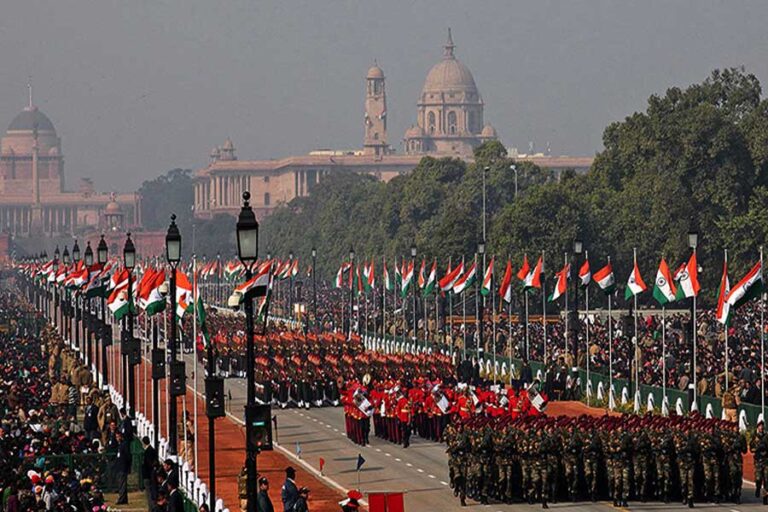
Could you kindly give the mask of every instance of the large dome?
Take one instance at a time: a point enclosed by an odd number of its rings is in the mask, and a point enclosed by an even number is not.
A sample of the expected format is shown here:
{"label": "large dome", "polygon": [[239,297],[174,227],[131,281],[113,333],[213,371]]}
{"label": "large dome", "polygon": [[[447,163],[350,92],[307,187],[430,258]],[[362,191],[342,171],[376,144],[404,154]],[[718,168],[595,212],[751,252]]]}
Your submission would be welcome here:
{"label": "large dome", "polygon": [[36,131],[41,132],[45,131],[55,133],[55,129],[50,119],[35,106],[26,108],[13,119],[8,128],[8,131]]}
{"label": "large dome", "polygon": [[468,68],[455,58],[454,52],[455,46],[453,43],[451,34],[449,29],[448,40],[444,48],[444,53],[443,60],[432,67],[427,76],[423,88],[422,93],[449,92],[468,92],[477,94],[477,88],[472,74]]}

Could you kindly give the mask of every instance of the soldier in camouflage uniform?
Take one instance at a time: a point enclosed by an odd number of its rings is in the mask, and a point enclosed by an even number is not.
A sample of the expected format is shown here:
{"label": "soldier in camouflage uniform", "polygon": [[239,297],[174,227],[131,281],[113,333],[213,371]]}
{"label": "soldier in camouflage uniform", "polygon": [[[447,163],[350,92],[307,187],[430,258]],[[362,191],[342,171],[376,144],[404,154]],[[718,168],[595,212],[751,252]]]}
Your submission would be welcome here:
{"label": "soldier in camouflage uniform", "polygon": [[721,443],[724,449],[725,465],[728,484],[726,488],[726,495],[737,504],[741,504],[741,492],[743,473],[743,456],[747,451],[746,437],[735,429],[730,432],[722,432],[721,437]]}
{"label": "soldier in camouflage uniform", "polygon": [[689,508],[693,508],[693,500],[695,488],[694,478],[695,466],[697,458],[697,450],[696,438],[693,432],[680,432],[676,439],[676,450],[678,466],[679,470],[681,491],[683,502],[688,504]]}
{"label": "soldier in camouflage uniform", "polygon": [[575,431],[574,427],[571,423],[567,428],[565,436],[563,440],[564,449],[563,456],[563,463],[566,481],[571,502],[575,502],[578,491],[579,475],[579,463],[582,457],[583,444],[580,433]]}
{"label": "soldier in camouflage uniform", "polygon": [[451,481],[451,485],[454,490],[454,495],[460,497],[462,507],[466,505],[466,486],[467,462],[469,447],[469,442],[467,432],[460,428],[456,429],[450,424],[444,432],[445,438],[448,444],[449,464],[449,474]]}
{"label": "soldier in camouflage uniform", "polygon": [[620,424],[614,433],[610,437],[608,448],[608,452],[612,461],[613,498],[614,506],[628,506],[627,501],[629,489],[629,474],[632,461],[632,438],[626,433]]}
{"label": "soldier in camouflage uniform", "polygon": [[532,487],[529,496],[529,503],[534,502],[530,497],[534,496],[540,500],[543,508],[548,508],[549,477],[547,456],[550,449],[550,443],[547,434],[542,430],[536,430],[530,446],[533,464],[532,473]]}
{"label": "soldier in camouflage uniform", "polygon": [[483,468],[485,463],[481,447],[483,440],[483,432],[475,430],[471,433],[469,437],[470,450],[468,455],[467,474],[467,494],[472,498],[482,502],[482,498],[481,489],[482,491]]}
{"label": "soldier in camouflage uniform", "polygon": [[675,446],[673,437],[667,429],[662,430],[660,428],[652,438],[652,445],[654,454],[656,483],[655,488],[657,498],[661,499],[668,504],[672,488],[673,469],[672,464]]}
{"label": "soldier in camouflage uniform", "polygon": [[560,460],[562,452],[561,445],[561,438],[553,425],[549,425],[546,430],[547,448],[547,460],[548,494],[548,500],[556,503],[559,490]]}
{"label": "soldier in camouflage uniform", "polygon": [[512,428],[508,427],[502,430],[494,431],[493,435],[494,447],[494,456],[498,472],[497,489],[497,498],[504,503],[511,503],[513,490],[512,471],[515,448],[515,433]]}
{"label": "soldier in camouflage uniform", "polygon": [[494,454],[492,437],[493,431],[489,426],[486,426],[483,432],[480,448],[480,458],[482,462],[480,477],[480,502],[487,505],[489,497],[493,495],[494,491],[494,485],[496,481],[494,474],[493,454]]}
{"label": "soldier in camouflage uniform", "polygon": [[644,504],[647,500],[648,478],[649,461],[652,457],[650,440],[645,428],[640,428],[633,437],[633,470],[635,494]]}
{"label": "soldier in camouflage uniform", "polygon": [[598,473],[600,461],[603,451],[603,446],[600,435],[592,434],[589,441],[583,448],[583,458],[584,472],[587,489],[593,502],[597,502],[597,495]]}
{"label": "soldier in camouflage uniform", "polygon": [[701,435],[699,445],[704,476],[705,492],[706,496],[717,504],[719,504],[721,499],[720,465],[722,454],[722,448],[719,437],[714,434],[714,427],[711,427]]}
{"label": "soldier in camouflage uniform", "polygon": [[764,427],[763,422],[759,422],[756,430],[750,442],[750,450],[753,454],[755,470],[756,488],[756,496],[760,496],[761,483],[763,488],[763,503],[768,505],[768,492],[765,488],[768,484],[768,436],[764,431]]}
{"label": "soldier in camouflage uniform", "polygon": [[521,432],[518,438],[518,448],[520,461],[521,475],[521,484],[522,498],[530,504],[534,503],[535,495],[534,478],[533,474],[536,455],[533,450],[535,439],[533,432],[529,433]]}

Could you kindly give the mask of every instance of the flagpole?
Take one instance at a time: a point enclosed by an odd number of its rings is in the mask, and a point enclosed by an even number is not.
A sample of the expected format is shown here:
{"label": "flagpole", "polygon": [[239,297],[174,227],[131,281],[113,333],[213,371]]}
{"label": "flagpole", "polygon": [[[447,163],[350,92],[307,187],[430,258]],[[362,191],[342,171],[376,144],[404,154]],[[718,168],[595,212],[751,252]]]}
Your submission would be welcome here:
{"label": "flagpole", "polygon": [[[765,305],[764,293],[760,298],[762,304],[760,317],[761,329],[761,369],[760,373],[761,379],[761,408],[763,419],[765,421],[765,389],[764,385],[765,371]],[[763,260],[763,246],[760,246],[760,268],[761,276],[762,278]]]}
{"label": "flagpole", "polygon": [[[546,294],[545,289],[546,279],[545,277],[541,279],[542,293],[542,314],[543,336],[543,346],[544,356],[545,374],[546,372],[546,366],[548,361],[547,354],[548,354],[547,347],[546,310]],[[544,260],[545,254],[543,250],[541,255],[542,263],[541,274],[545,274],[543,275],[546,276],[545,269],[545,264]]]}
{"label": "flagpole", "polygon": [[[637,351],[638,345],[638,332],[637,325],[638,321],[637,310],[637,292],[633,296],[633,309],[634,331],[634,346],[633,348],[634,352],[633,356],[634,364],[634,370],[635,392],[633,398],[635,402],[634,408],[637,413],[639,405],[637,398],[639,390],[639,371],[638,364],[639,364]],[[633,263],[634,261],[633,272],[637,265],[636,248],[633,248]]]}
{"label": "flagpole", "polygon": [[[386,294],[387,280],[382,279],[382,342],[386,345],[386,333],[387,335],[386,326]],[[386,266],[386,259],[382,257],[383,270],[382,277],[387,273]]]}
{"label": "flagpole", "polygon": [[[693,290],[693,311],[692,326],[693,330],[692,334],[693,350],[693,369],[692,371],[693,375],[694,389],[693,393],[694,399],[694,407],[690,410],[698,410],[698,399],[697,372],[697,316],[696,312],[697,308],[697,294],[695,288]],[[695,243],[692,249],[694,257],[696,256],[696,246]],[[761,392],[764,397],[764,388],[761,387]],[[690,274],[688,279],[691,279]],[[692,287],[693,283],[691,283]]]}
{"label": "flagpole", "polygon": [[[482,285],[483,276],[479,280],[475,278],[476,283],[475,290],[475,319],[476,329],[475,334],[476,344],[476,356],[479,362],[480,360],[480,339],[481,337],[480,332],[483,328],[481,318],[479,318],[480,310],[479,306],[480,298],[479,290]],[[474,262],[475,266],[475,276],[477,276],[477,267],[478,259],[476,253]]]}
{"label": "flagpole", "polygon": [[666,377],[666,314],[665,316],[666,309],[665,305],[662,305],[662,386],[663,390],[662,407],[662,414],[664,415],[665,406],[667,399],[667,393],[666,386],[667,388]]}
{"label": "flagpole", "polygon": [[[513,357],[512,344],[512,319],[511,321],[512,313],[512,276],[510,276],[510,281],[508,285],[509,289],[508,288],[510,299],[507,305],[508,313],[508,332],[507,347],[509,352],[508,361],[509,366],[508,370],[509,372],[510,380],[509,384],[512,385],[512,361]],[[508,253],[508,264],[512,265],[511,264],[511,257]],[[502,300],[502,308],[503,306],[503,299]]]}
{"label": "flagpole", "polygon": [[[495,279],[495,268],[491,268],[491,282],[490,291],[492,298],[492,334],[493,338],[492,342],[493,350],[494,381],[497,379],[495,374],[496,370],[497,358],[496,335],[496,312],[495,289],[494,285]],[[495,256],[493,256],[491,262],[495,262]]]}
{"label": "flagpole", "polygon": [[[729,388],[729,342],[728,335],[729,337],[727,321],[724,325],[725,353],[725,384],[726,392]],[[727,249],[724,249],[724,257],[725,267],[727,270]]]}
{"label": "flagpole", "polygon": [[[566,282],[564,302],[565,315],[564,328],[564,342],[566,358],[565,359],[567,362],[567,355],[570,355],[569,349],[568,332],[569,334],[568,323],[569,325],[568,312],[568,287],[567,282],[569,271],[566,274]],[[567,252],[564,255],[564,266],[568,266],[568,257]],[[558,282],[559,285],[559,279]]]}
{"label": "flagpole", "polygon": [[[590,385],[589,375],[590,373],[590,356],[589,333],[590,329],[589,316],[589,281],[585,286],[585,349],[586,384],[585,389],[586,391]],[[587,392],[587,405],[590,406],[590,396]],[[588,263],[588,251],[585,251],[585,258]],[[577,313],[577,322],[578,320],[578,311]],[[578,366],[578,361],[576,361],[576,365]],[[574,340],[575,344],[578,340]]]}
{"label": "flagpole", "polygon": [[523,291],[525,307],[525,341],[526,359],[528,360],[530,359],[529,328],[529,305],[528,294],[524,287]]}
{"label": "flagpole", "polygon": [[[613,370],[612,347],[613,343],[612,320],[612,304],[611,295],[609,292],[608,297],[608,334],[609,356],[609,395],[608,400],[609,408],[613,411]],[[608,256],[608,264],[610,264],[610,256]]]}
{"label": "flagpole", "polygon": [[193,253],[192,257],[193,261],[193,279],[194,283],[193,290],[193,344],[194,364],[193,368],[194,388],[193,404],[195,437],[194,438],[194,471],[199,471],[198,460],[198,439],[199,435],[198,428],[198,377],[197,373],[198,369],[197,330],[197,309],[198,291],[197,282],[196,257]]}
{"label": "flagpole", "polygon": [[463,321],[462,326],[463,334],[462,332],[463,338],[463,359],[466,359],[467,332],[466,319],[466,287],[462,291],[462,307]]}

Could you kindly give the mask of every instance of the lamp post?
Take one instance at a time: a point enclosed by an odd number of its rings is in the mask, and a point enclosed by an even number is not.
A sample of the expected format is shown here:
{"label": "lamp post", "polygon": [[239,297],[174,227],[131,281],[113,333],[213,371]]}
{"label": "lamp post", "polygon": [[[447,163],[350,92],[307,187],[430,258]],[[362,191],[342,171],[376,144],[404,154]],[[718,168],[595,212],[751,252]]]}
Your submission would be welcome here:
{"label": "lamp post", "polygon": [[316,265],[316,260],[317,252],[315,247],[312,247],[311,251],[312,261],[312,272],[313,294],[313,327],[317,333],[317,324],[318,320],[317,313],[317,304],[316,281],[316,274],[317,270]]}
{"label": "lamp post", "polygon": [[[480,361],[481,351],[484,351],[484,327],[483,323],[484,309],[484,300],[478,296],[477,292],[482,285],[482,282],[484,278],[485,266],[483,262],[483,267],[479,273],[481,277],[480,280],[476,279],[477,284],[476,289],[476,305],[478,313],[477,324],[478,334],[477,357]],[[478,245],[477,251],[484,263],[485,261],[485,238]]]}
{"label": "lamp post", "polygon": [[350,253],[349,251],[350,261],[350,269],[349,292],[349,311],[348,326],[347,335],[349,340],[351,338],[352,328],[353,304],[353,286],[354,280],[353,276],[355,271],[355,263],[354,265],[355,253],[353,247],[350,247]]}
{"label": "lamp post", "polygon": [[[166,236],[166,258],[170,268],[170,313],[171,317],[170,328],[170,338],[166,340],[166,349],[170,346],[170,363],[169,370],[173,375],[168,383],[169,387],[175,377],[173,374],[177,357],[177,324],[175,320],[176,304],[176,270],[180,261],[181,251],[181,236],[175,221],[176,215],[172,214],[170,224]],[[177,397],[172,394],[169,410],[169,455],[175,459],[177,452],[178,427],[177,422]],[[178,463],[173,469],[178,479]],[[158,384],[156,379],[153,383],[153,394]]]}
{"label": "lamp post", "polygon": [[[692,298],[691,307],[692,331],[692,377],[693,399],[691,410],[698,410],[698,405],[697,401],[698,395],[697,372],[697,321],[696,314],[697,300],[695,292]],[[697,249],[699,235],[695,228],[691,228],[688,233],[688,244],[692,251],[695,256]],[[760,391],[764,398],[764,389],[761,384]],[[761,364],[761,375],[763,375],[764,370]]]}
{"label": "lamp post", "polygon": [[573,350],[573,366],[578,367],[578,354],[579,350],[578,337],[579,328],[578,307],[578,298],[579,279],[577,266],[578,266],[580,258],[583,253],[583,243],[580,239],[576,239],[573,243],[573,249],[574,259],[572,269],[573,292],[571,326],[571,335]]}
{"label": "lamp post", "polygon": [[[73,293],[74,305],[73,317],[74,319],[74,332],[75,344],[78,348],[81,354],[81,358],[85,358],[85,362],[87,363],[87,354],[85,354],[85,346],[81,347],[80,340],[80,325],[81,317],[79,309],[79,302],[80,298],[77,290]],[[72,258],[75,268],[76,269],[81,257],[80,249],[77,240],[75,239],[72,251]]]}
{"label": "lamp post", "polygon": [[[70,307],[71,306],[70,299],[70,295],[68,290],[65,285],[64,290],[64,301],[62,307],[64,315],[64,330],[66,333],[66,339],[70,346],[70,348],[74,348],[72,337],[70,316],[71,312]],[[62,261],[65,273],[67,272],[71,261],[68,246],[65,245],[64,251],[62,253]]]}
{"label": "lamp post", "polygon": [[[94,325],[95,325],[91,298],[86,296],[83,300],[84,306],[87,306],[86,311],[86,328],[87,326],[85,337],[86,359],[91,367],[95,367],[93,353],[92,337],[94,336]],[[94,255],[89,241],[87,241],[87,245],[84,254],[84,264],[88,271],[90,280],[90,272],[94,262]]]}
{"label": "lamp post", "polygon": [[[107,347],[111,342],[111,330],[108,328],[106,320],[106,299],[103,292],[100,295],[100,330],[99,335],[101,347],[101,368],[102,380],[101,385],[104,390],[108,389],[109,378],[109,374],[107,358]],[[100,267],[101,271],[103,271],[108,259],[108,247],[104,239],[104,235],[102,233],[97,249],[97,261]]]}
{"label": "lamp post", "polygon": [[[125,336],[122,343],[129,342],[132,350],[134,345],[133,332],[133,310],[132,285],[133,271],[136,261],[136,254],[135,247],[132,241],[130,232],[128,232],[123,251],[124,265],[128,273],[128,282],[127,295],[128,311],[125,326]],[[135,378],[135,364],[132,359],[132,355],[126,354],[125,359],[128,372],[129,404],[128,415],[135,414],[136,391]]]}
{"label": "lamp post", "polygon": [[412,277],[411,277],[413,293],[413,302],[412,306],[413,310],[412,315],[413,337],[414,343],[418,345],[417,318],[417,284],[415,276],[417,248],[414,242],[410,249],[412,259],[413,271]]}
{"label": "lamp post", "polygon": [[288,308],[288,313],[287,317],[292,320],[293,316],[293,276],[292,272],[293,258],[294,256],[293,251],[289,251],[289,264],[288,268],[289,278],[289,287]]}
{"label": "lamp post", "polygon": [[[246,466],[247,480],[246,484],[247,506],[247,512],[256,512],[257,483],[257,464],[256,460],[258,452],[254,442],[255,399],[254,350],[254,331],[253,302],[251,297],[246,294],[244,298],[244,305],[247,327],[246,353],[247,391],[245,412],[246,426]],[[251,194],[246,190],[243,194],[243,205],[239,214],[236,226],[238,256],[245,269],[246,281],[252,279],[252,269],[258,257],[258,244],[259,226],[249,202]]]}
{"label": "lamp post", "polygon": [[53,262],[54,278],[52,285],[53,291],[53,308],[54,324],[60,335],[63,335],[63,330],[61,326],[60,303],[58,293],[57,278],[60,261],[60,253],[58,245],[57,245],[54,251],[54,258]]}

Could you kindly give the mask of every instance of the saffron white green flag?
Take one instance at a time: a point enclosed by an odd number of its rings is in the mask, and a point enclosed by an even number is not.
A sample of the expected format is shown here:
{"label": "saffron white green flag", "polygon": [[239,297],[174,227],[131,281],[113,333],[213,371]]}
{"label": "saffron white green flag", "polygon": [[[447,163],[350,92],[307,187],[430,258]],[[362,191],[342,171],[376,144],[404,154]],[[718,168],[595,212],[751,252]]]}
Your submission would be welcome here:
{"label": "saffron white green flag", "polygon": [[672,280],[672,276],[667,263],[663,257],[657,271],[655,283],[653,291],[653,296],[658,303],[662,305],[672,302],[676,299],[676,288]]}
{"label": "saffron white green flag", "polygon": [[494,264],[494,258],[492,258],[489,263],[487,268],[486,268],[481,289],[481,293],[483,296],[487,296],[492,292],[491,288],[493,276]]}
{"label": "saffron white green flag", "polygon": [[642,278],[636,261],[635,260],[632,272],[630,273],[625,290],[625,299],[627,300],[645,291],[647,287]]}

